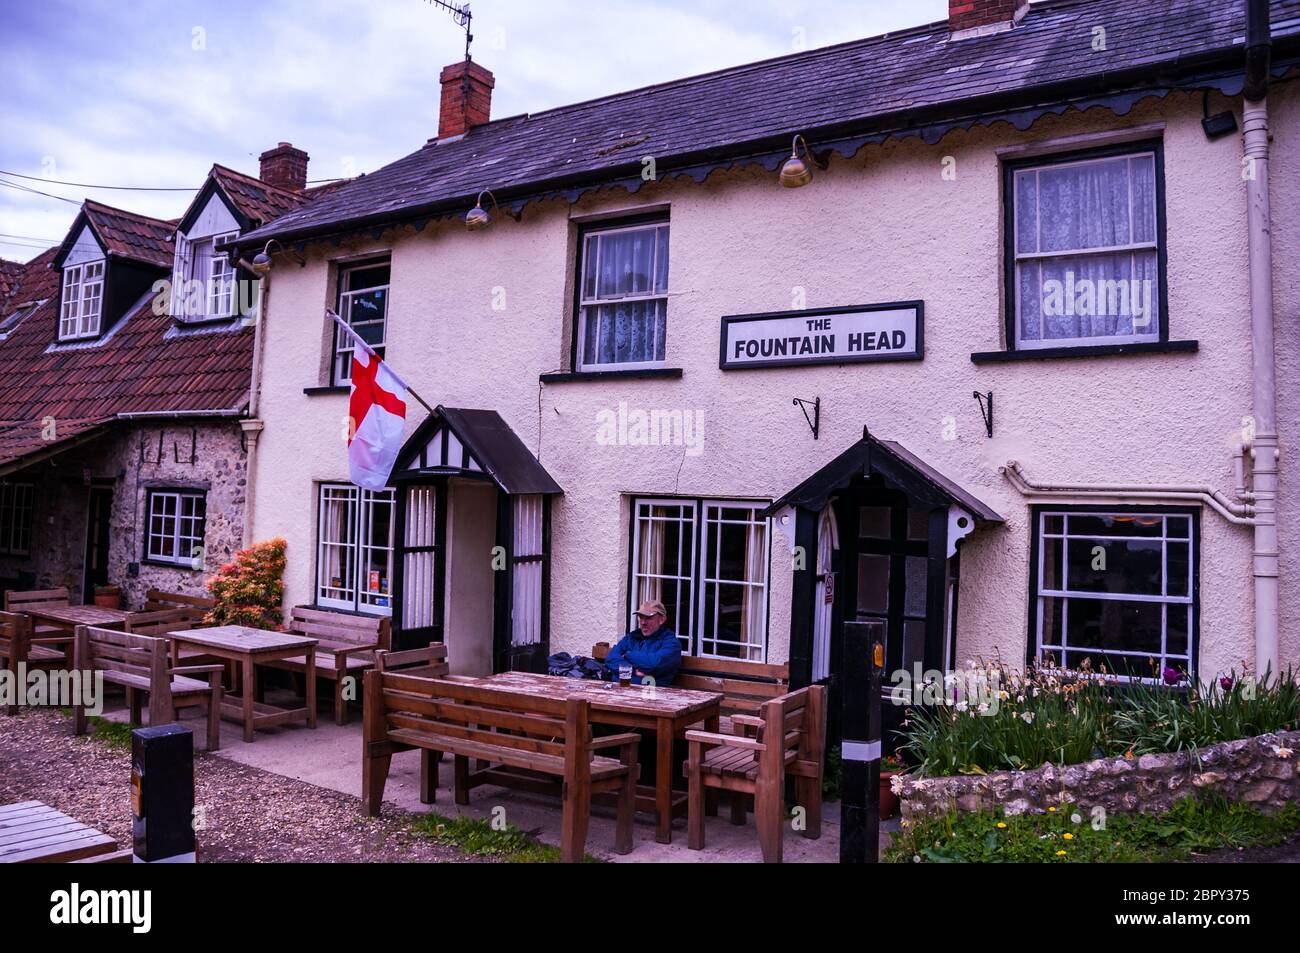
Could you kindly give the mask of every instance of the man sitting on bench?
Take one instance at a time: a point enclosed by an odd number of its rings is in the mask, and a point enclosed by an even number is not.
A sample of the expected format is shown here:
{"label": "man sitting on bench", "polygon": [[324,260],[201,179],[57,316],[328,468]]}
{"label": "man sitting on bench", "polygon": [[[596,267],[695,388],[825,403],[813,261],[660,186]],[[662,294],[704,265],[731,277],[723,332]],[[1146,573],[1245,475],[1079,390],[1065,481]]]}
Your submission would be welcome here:
{"label": "man sitting on bench", "polygon": [[649,683],[662,686],[671,684],[681,665],[681,647],[677,635],[666,626],[666,609],[662,601],[652,600],[643,603],[637,612],[638,628],[627,635],[610,650],[605,662],[609,680],[619,680],[621,667],[630,666],[632,670],[632,683],[637,685]]}

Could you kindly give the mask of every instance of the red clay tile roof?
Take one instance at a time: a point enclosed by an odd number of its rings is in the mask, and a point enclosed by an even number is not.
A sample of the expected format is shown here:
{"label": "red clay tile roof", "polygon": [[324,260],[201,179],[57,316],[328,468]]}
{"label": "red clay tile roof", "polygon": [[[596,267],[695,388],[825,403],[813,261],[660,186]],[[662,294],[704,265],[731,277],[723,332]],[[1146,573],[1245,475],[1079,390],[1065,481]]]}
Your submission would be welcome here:
{"label": "red clay tile roof", "polygon": [[[174,263],[174,246],[173,239],[176,223],[161,220],[118,209],[88,199],[83,202],[82,212],[108,255],[144,262],[171,270]],[[77,229],[69,233],[69,241],[74,240]]]}
{"label": "red clay tile roof", "polygon": [[23,263],[0,259],[0,313],[5,310],[4,305],[21,280],[26,267]]}
{"label": "red clay tile roof", "polygon": [[52,427],[46,422],[39,420],[17,422],[0,422],[0,472],[10,472],[18,468],[12,465],[28,458],[50,455],[69,448],[113,423],[113,417],[82,419],[56,419]]}
{"label": "red clay tile roof", "polygon": [[196,333],[193,329],[170,334],[175,322],[168,314],[154,315],[151,299],[136,307],[95,344],[56,346],[58,273],[49,267],[57,249],[51,249],[29,263],[16,293],[23,300],[48,299],[37,311],[14,328],[0,344],[0,469],[51,447],[40,431],[46,418],[53,417],[58,441],[114,419],[117,415],[145,412],[241,411],[247,403],[251,369],[253,335],[252,328]]}
{"label": "red clay tile roof", "polygon": [[256,225],[263,224],[300,207],[310,200],[310,193],[299,193],[281,188],[223,166],[214,164],[211,173],[237,208]]}

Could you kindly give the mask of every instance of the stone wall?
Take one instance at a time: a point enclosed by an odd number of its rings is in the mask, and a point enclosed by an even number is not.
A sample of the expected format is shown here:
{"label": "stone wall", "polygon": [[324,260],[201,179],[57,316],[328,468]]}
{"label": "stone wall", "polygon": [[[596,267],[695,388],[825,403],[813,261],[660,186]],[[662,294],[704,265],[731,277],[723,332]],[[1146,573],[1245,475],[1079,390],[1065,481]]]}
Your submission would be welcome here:
{"label": "stone wall", "polygon": [[962,813],[1001,808],[1007,814],[1044,813],[1049,806],[1068,801],[1086,810],[1099,806],[1108,812],[1160,814],[1185,796],[1213,792],[1233,801],[1248,803],[1270,813],[1300,799],[1300,782],[1296,768],[1300,755],[1300,732],[1283,732],[1221,743],[1201,751],[1198,762],[1188,753],[1151,754],[1133,758],[1109,758],[1063,767],[1048,765],[1025,772],[997,772],[986,775],[926,778],[899,775],[890,783],[901,798],[903,818],[937,814],[954,809]]}
{"label": "stone wall", "polygon": [[[30,554],[23,557],[0,555],[0,577],[41,588],[68,587],[74,602],[81,598],[85,561],[89,496],[92,486],[113,487],[109,557],[109,582],[122,588],[126,607],[139,608],[149,587],[206,596],[206,580],[240,548],[246,490],[246,455],[241,445],[239,422],[234,420],[172,421],[124,425],[103,436],[8,477],[11,481],[35,483],[35,510]],[[203,558],[194,565],[177,566],[146,562],[144,555],[147,492],[152,488],[201,489],[206,495],[206,526]]]}

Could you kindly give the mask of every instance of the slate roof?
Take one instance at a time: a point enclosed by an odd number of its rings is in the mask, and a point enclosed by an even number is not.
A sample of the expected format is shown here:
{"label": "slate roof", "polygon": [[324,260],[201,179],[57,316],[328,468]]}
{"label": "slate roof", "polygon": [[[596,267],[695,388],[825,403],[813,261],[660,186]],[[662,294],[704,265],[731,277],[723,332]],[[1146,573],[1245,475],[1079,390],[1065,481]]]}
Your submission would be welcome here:
{"label": "slate roof", "polygon": [[[28,264],[9,301],[48,300],[0,341],[0,471],[12,470],[66,443],[113,424],[120,414],[151,412],[241,411],[247,403],[252,357],[253,333],[251,328],[190,335],[167,335],[174,322],[170,315],[154,315],[151,298],[142,301],[110,329],[102,340],[90,345],[56,346],[59,272],[50,267],[59,249],[51,248]],[[54,441],[43,430],[47,417],[55,418]]]}
{"label": "slate roof", "polygon": [[[999,105],[1056,103],[1082,92],[1152,87],[1205,68],[1242,70],[1245,2],[1229,0],[1048,0],[1033,4],[1020,24],[1008,32],[953,41],[946,21],[676,81],[535,114],[502,119],[470,130],[462,139],[435,142],[245,236],[248,243],[311,237],[469,208],[480,189],[490,188],[502,202],[611,180],[640,178],[642,156],[655,156],[659,174],[711,162],[788,150],[792,134],[804,133],[815,148],[834,137],[872,128],[905,129],[942,115],[977,115]],[[1272,0],[1275,55],[1300,49],[1300,0]],[[1094,50],[1094,27],[1106,29],[1106,49]]]}

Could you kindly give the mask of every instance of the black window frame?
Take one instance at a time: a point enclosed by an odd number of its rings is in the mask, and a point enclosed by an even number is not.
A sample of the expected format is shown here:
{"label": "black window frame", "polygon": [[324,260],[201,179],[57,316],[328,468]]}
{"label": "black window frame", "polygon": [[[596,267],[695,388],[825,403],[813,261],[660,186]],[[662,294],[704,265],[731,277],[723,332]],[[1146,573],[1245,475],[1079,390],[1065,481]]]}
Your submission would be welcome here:
{"label": "black window frame", "polygon": [[[345,275],[357,271],[384,266],[389,269],[389,283],[385,286],[389,297],[384,306],[384,343],[375,349],[382,359],[386,359],[388,343],[388,321],[390,314],[392,279],[392,258],[391,251],[353,260],[336,262],[334,302],[335,311],[343,321],[348,322],[348,316],[342,311],[342,296],[346,293],[343,288]],[[341,329],[331,320],[331,340],[329,356],[328,388],[350,388],[351,380],[341,379],[338,373],[338,363]]]}
{"label": "black window frame", "polygon": [[[1127,141],[1099,147],[1036,155],[1004,160],[1002,164],[1004,352],[1044,358],[1049,357],[1164,350],[1170,346],[1168,296],[1166,186],[1163,138],[1157,137]],[[1135,341],[1128,343],[1073,344],[1054,348],[1023,349],[1018,347],[1017,330],[1018,284],[1016,280],[1015,224],[1016,218],[1014,173],[1026,169],[1146,153],[1153,152],[1156,195],[1156,224],[1158,275],[1158,337],[1156,341]]]}
{"label": "black window frame", "polygon": [[1038,662],[1039,554],[1040,556],[1042,515],[1046,513],[1124,515],[1189,516],[1189,538],[1191,546],[1191,595],[1192,619],[1188,635],[1189,666],[1194,679],[1200,671],[1200,638],[1203,603],[1201,596],[1201,558],[1202,554],[1201,509],[1196,507],[1160,505],[1148,506],[1089,504],[1036,504],[1030,506],[1030,553],[1028,599],[1028,622],[1026,648],[1026,664],[1033,667]]}
{"label": "black window frame", "polygon": [[[36,502],[36,484],[32,481],[15,481],[5,480],[0,482],[0,554],[24,557],[31,555],[34,538]],[[15,492],[20,487],[25,487],[29,496],[29,504],[26,509],[26,524],[22,528],[25,532],[28,546],[25,550],[12,546],[15,526],[13,516],[16,509]]]}
{"label": "black window frame", "polygon": [[[680,376],[667,366],[667,351],[666,342],[667,320],[665,324],[665,366],[660,368],[640,368],[624,370],[611,366],[593,370],[583,370],[579,353],[580,326],[582,318],[582,287],[587,237],[594,233],[634,227],[664,224],[669,225],[669,252],[671,257],[672,233],[669,209],[599,219],[578,223],[574,261],[571,312],[571,333],[569,363],[570,374],[560,375],[568,380],[576,377],[593,378],[616,375],[633,377]],[[669,282],[671,286],[671,268]]]}
{"label": "black window frame", "polygon": [[[160,485],[146,488],[141,562],[150,565],[201,572],[206,562],[207,498],[208,488]],[[195,497],[203,503],[202,530],[199,547],[203,555],[197,559],[193,553],[184,557],[169,558],[151,553],[153,506],[155,498],[167,495],[178,496],[178,507],[175,517],[177,534],[182,517],[179,504],[182,497]],[[179,541],[180,537],[174,534],[173,538]]]}

